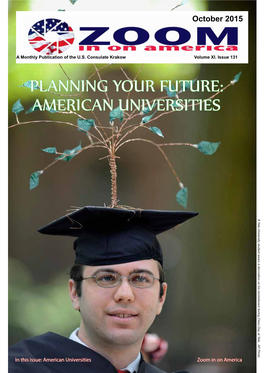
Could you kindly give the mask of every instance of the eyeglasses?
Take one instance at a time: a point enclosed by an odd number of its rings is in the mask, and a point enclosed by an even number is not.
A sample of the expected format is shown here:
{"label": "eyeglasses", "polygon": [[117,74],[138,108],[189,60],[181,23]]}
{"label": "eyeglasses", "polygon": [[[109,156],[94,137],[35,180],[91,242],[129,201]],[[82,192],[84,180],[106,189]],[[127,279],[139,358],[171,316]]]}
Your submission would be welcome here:
{"label": "eyeglasses", "polygon": [[151,274],[147,272],[133,273],[128,276],[122,276],[119,274],[115,272],[99,272],[99,273],[93,276],[83,278],[79,279],[82,280],[94,278],[98,286],[105,288],[109,288],[116,287],[121,283],[122,279],[123,278],[127,278],[130,284],[134,287],[144,289],[148,288],[152,286],[155,280],[161,281],[160,280],[160,279],[155,277]]}

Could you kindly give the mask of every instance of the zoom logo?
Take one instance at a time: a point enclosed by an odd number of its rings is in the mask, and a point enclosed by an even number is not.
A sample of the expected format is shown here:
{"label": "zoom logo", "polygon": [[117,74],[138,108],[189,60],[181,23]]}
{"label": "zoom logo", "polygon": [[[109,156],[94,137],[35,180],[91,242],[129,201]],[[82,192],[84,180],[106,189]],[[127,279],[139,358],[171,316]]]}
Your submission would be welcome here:
{"label": "zoom logo", "polygon": [[55,18],[48,18],[39,21],[34,24],[30,29],[28,33],[28,40],[33,49],[38,52],[47,55],[53,55],[60,54],[66,51],[73,44],[74,40],[74,35],[73,30],[67,23]]}

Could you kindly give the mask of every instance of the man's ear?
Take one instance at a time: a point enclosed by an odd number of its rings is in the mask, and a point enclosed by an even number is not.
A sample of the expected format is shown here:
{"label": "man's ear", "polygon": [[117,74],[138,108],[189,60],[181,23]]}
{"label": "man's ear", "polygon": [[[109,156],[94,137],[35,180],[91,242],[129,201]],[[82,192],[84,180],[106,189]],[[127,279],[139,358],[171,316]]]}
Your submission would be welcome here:
{"label": "man's ear", "polygon": [[70,296],[72,303],[74,309],[76,310],[80,310],[80,306],[79,297],[76,291],[76,284],[74,280],[72,279],[70,279],[69,282],[69,290]]}
{"label": "man's ear", "polygon": [[165,302],[167,291],[167,282],[166,284],[165,282],[161,284],[163,288],[163,294],[160,298],[159,300],[159,304],[157,314],[158,316],[161,313],[163,306]]}

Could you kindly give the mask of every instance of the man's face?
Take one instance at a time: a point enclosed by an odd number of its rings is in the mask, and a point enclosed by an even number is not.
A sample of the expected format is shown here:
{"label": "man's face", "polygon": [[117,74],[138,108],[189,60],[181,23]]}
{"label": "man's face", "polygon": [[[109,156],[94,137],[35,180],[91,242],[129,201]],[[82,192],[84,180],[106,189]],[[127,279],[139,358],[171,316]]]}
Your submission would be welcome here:
{"label": "man's face", "polygon": [[[164,294],[160,299],[160,283],[156,279],[150,288],[142,289],[137,288],[130,285],[127,278],[123,278],[121,284],[113,288],[105,288],[99,287],[94,278],[83,280],[81,297],[77,296],[75,289],[74,281],[70,280],[69,284],[71,297],[73,305],[76,310],[80,310],[81,316],[81,320],[80,333],[90,344],[104,346],[105,345],[122,345],[141,344],[144,336],[156,317],[161,311],[165,300],[167,285],[163,283]],[[144,260],[134,262],[114,265],[100,266],[85,266],[84,270],[83,277],[87,277],[92,276],[100,270],[111,270],[116,272],[123,276],[127,276],[136,271],[147,271],[152,273],[154,277],[159,278],[158,262],[152,260]]]}

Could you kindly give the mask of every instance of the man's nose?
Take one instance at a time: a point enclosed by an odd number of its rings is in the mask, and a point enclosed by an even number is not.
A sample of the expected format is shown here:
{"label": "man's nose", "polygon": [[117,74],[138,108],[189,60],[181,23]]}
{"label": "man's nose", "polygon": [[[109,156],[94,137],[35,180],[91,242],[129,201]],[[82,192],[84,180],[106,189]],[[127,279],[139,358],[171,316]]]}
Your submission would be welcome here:
{"label": "man's nose", "polygon": [[123,301],[128,302],[132,302],[134,299],[134,291],[132,285],[129,283],[128,278],[124,277],[121,279],[121,283],[116,287],[116,290],[114,296],[115,301],[118,302]]}

